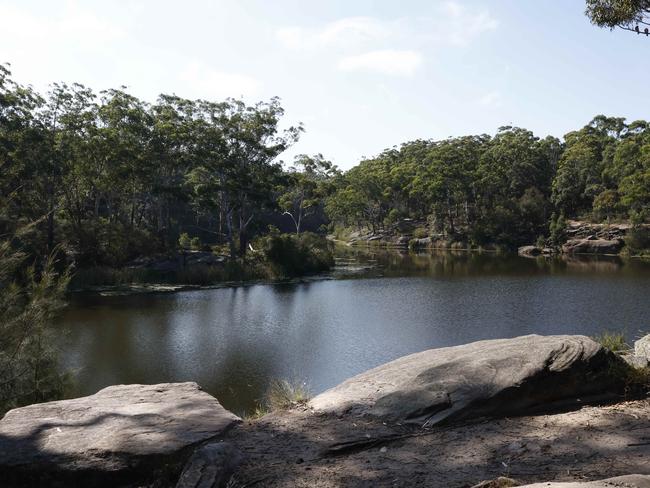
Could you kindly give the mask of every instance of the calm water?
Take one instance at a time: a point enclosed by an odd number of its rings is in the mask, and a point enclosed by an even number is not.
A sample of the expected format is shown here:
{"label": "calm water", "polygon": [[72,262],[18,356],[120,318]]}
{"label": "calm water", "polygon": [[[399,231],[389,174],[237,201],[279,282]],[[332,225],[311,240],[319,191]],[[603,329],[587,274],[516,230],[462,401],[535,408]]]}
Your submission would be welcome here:
{"label": "calm water", "polygon": [[119,383],[148,383],[195,380],[230,409],[240,413],[252,407],[263,395],[270,380],[280,378],[306,381],[315,394],[355,374],[408,353],[489,338],[508,337],[531,333],[553,334],[566,333],[596,334],[606,329],[625,330],[631,339],[650,327],[650,261],[607,259],[563,261],[473,254],[415,255],[392,253],[368,253],[341,250],[335,279],[295,284],[263,285],[165,294],[112,297],[76,296],[61,321],[67,326],[65,363],[77,371],[77,395],[93,393],[104,386]]}

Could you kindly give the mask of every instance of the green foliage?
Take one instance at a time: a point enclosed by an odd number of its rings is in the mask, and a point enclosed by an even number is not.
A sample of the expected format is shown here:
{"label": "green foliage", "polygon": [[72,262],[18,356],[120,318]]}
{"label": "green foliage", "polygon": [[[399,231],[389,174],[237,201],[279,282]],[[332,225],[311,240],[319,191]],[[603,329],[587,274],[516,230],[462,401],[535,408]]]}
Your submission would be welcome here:
{"label": "green foliage", "polygon": [[[583,128],[566,134],[564,142],[552,137],[540,138],[524,128],[502,126],[494,136],[476,135],[437,140],[415,140],[387,150],[343,173],[321,155],[297,155],[292,169],[285,171],[277,158],[302,134],[300,125],[281,130],[284,112],[278,98],[250,105],[234,99],[217,102],[162,95],[151,105],[121,90],[107,90],[98,94],[81,85],[54,84],[46,98],[12,80],[8,69],[0,66],[0,195],[12,196],[0,217],[0,230],[10,232],[26,222],[37,222],[24,247],[41,258],[60,245],[77,269],[88,267],[120,267],[143,255],[227,245],[231,260],[244,259],[250,242],[271,223],[294,228],[299,235],[311,221],[311,230],[329,221],[330,226],[382,232],[404,218],[428,222],[431,234],[450,242],[510,248],[529,243],[548,231],[552,212],[571,218],[588,215],[609,219],[650,210],[650,124],[641,120],[628,123],[622,118],[598,116]],[[190,233],[205,244],[185,242]],[[561,233],[551,233],[555,245],[561,244]]]}
{"label": "green foliage", "polygon": [[417,227],[414,231],[413,233],[413,237],[419,239],[428,237],[428,229],[425,227]]}
{"label": "green foliage", "polygon": [[634,255],[650,255],[650,225],[645,224],[648,220],[646,211],[636,211],[632,210],[630,213],[630,221],[632,225],[625,237],[625,242],[628,252]]}
{"label": "green foliage", "polygon": [[181,233],[178,240],[178,244],[181,249],[185,249],[186,250],[191,248],[192,244],[192,243],[191,239],[187,233],[183,232],[184,233]]}
{"label": "green foliage", "polygon": [[266,260],[271,268],[274,275],[280,278],[287,278],[328,271],[334,264],[333,255],[328,242],[322,237],[312,233],[303,233],[299,235],[272,233],[260,239],[256,244],[262,251]]}
{"label": "green foliage", "polygon": [[485,135],[453,138],[442,141],[414,141],[384,152],[375,158],[366,160],[335,180],[336,189],[326,200],[326,212],[337,225],[380,231],[398,217],[429,220],[433,233],[449,241],[465,241],[477,246],[494,245],[510,248],[531,242],[550,231],[552,244],[559,247],[566,238],[566,217],[578,218],[582,215],[593,215],[600,219],[616,218],[630,212],[650,209],[650,131],[647,121],[635,121],[628,124],[621,118],[597,116],[585,128],[566,134],[564,144],[551,136],[541,140],[527,130],[514,127],[502,127],[493,138]]}
{"label": "green foliage", "polygon": [[398,222],[402,216],[400,211],[398,209],[394,208],[389,211],[387,216],[386,219],[386,223],[389,224],[393,224]]}
{"label": "green foliage", "polygon": [[614,190],[604,190],[594,198],[593,205],[594,215],[597,220],[610,219],[616,215],[619,205],[619,198],[618,193]]}
{"label": "green foliage", "polygon": [[277,196],[287,191],[292,183],[276,158],[297,140],[302,130],[300,126],[280,130],[278,126],[284,113],[278,98],[250,105],[231,99],[220,102],[186,99],[162,94],[154,104],[149,104],[121,90],[110,89],[97,94],[82,85],[54,84],[46,98],[12,81],[9,69],[0,67],[0,195],[12,195],[4,215],[0,217],[0,231],[5,221],[9,230],[20,222],[39,222],[29,242],[32,251],[43,257],[59,243],[79,268],[94,266],[121,267],[136,257],[177,248],[176,237],[187,228],[201,229],[200,238],[210,235],[219,244],[228,242],[232,258],[244,256],[249,241],[277,209]]}
{"label": "green foliage", "polygon": [[202,248],[202,244],[200,238],[198,237],[192,237],[190,241],[190,247],[194,250],[199,250]]}
{"label": "green foliage", "polygon": [[57,273],[54,258],[50,257],[40,266],[26,264],[27,254],[15,249],[10,241],[2,241],[0,245],[0,261],[3,265],[0,269],[0,414],[11,408],[28,404],[61,398],[68,382],[68,376],[59,372],[57,350],[54,345],[56,331],[52,330],[51,323],[55,315],[64,305],[63,297],[68,280],[68,273]]}
{"label": "green foliage", "polygon": [[303,219],[312,213],[323,204],[323,200],[333,189],[332,180],[340,173],[334,164],[328,161],[320,154],[311,157],[303,154],[296,156],[293,170],[289,175],[290,183],[286,192],[280,195],[278,202],[280,207],[292,220],[298,234],[300,233]]}
{"label": "green foliage", "polygon": [[630,346],[626,343],[625,334],[621,332],[604,331],[603,333],[592,338],[607,349],[613,352],[620,352],[629,350]]}
{"label": "green foliage", "polygon": [[612,29],[616,27],[643,33],[649,32],[645,27],[650,17],[650,1],[646,0],[586,0],[586,14],[592,23],[600,27],[606,27]]}
{"label": "green foliage", "polygon": [[558,247],[566,240],[567,234],[567,223],[563,213],[556,217],[555,213],[552,215],[549,226],[549,241],[553,246]]}
{"label": "green foliage", "polygon": [[470,242],[475,245],[496,244],[512,247],[535,238],[546,229],[552,178],[561,147],[560,142],[555,138],[538,139],[531,132],[519,128],[503,127],[493,139],[485,135],[454,138],[441,141],[414,141],[384,152],[375,158],[364,161],[337,180],[338,189],[326,200],[326,209],[330,218],[341,225],[366,227],[373,231],[381,230],[386,223],[393,223],[395,215],[431,221],[431,233],[440,234],[448,241]]}

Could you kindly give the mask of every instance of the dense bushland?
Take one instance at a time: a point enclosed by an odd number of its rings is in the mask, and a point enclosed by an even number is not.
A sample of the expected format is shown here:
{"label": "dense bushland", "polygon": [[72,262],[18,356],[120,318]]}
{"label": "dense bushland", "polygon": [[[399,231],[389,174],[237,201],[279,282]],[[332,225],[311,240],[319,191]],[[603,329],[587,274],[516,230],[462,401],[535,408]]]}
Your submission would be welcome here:
{"label": "dense bushland", "polygon": [[[46,97],[13,81],[7,68],[0,69],[0,193],[11,196],[0,220],[0,233],[7,234],[28,223],[36,223],[30,237],[23,240],[21,250],[31,256],[47,256],[57,245],[77,270],[87,268],[120,268],[137,257],[174,252],[183,248],[224,248],[233,260],[245,258],[251,241],[273,225],[287,232],[324,229],[326,225],[364,228],[374,232],[408,217],[429,223],[417,233],[480,246],[492,244],[511,248],[545,239],[559,244],[566,219],[583,218],[602,221],[632,218],[637,223],[631,242],[642,249],[648,240],[642,225],[650,212],[650,125],[646,122],[599,116],[561,140],[553,137],[540,138],[524,128],[501,127],[495,135],[463,136],[440,141],[416,140],[388,150],[342,173],[321,155],[297,157],[292,168],[284,168],[278,158],[301,135],[301,125],[278,129],[284,112],[278,99],[248,105],[239,99],[215,102],[162,95],[151,105],[119,89],[96,93],[80,85],[54,84]],[[285,272],[291,274],[301,267],[287,261]]]}
{"label": "dense bushland", "polygon": [[325,221],[321,205],[331,180],[339,171],[321,156],[298,156],[295,167],[284,169],[277,157],[297,140],[303,128],[299,125],[279,130],[283,110],[278,99],[248,105],[239,99],[215,102],[162,95],[151,105],[119,89],[96,93],[80,85],[54,84],[46,97],[13,81],[7,68],[0,66],[0,193],[12,196],[0,221],[0,233],[9,233],[25,223],[37,222],[29,240],[24,241],[24,251],[33,256],[45,256],[58,245],[77,269],[92,266],[120,267],[137,257],[173,251],[179,247],[179,236],[186,233],[191,242],[226,245],[232,259],[241,258],[247,253],[249,241],[272,224],[286,231],[317,230]]}
{"label": "dense bushland", "polygon": [[523,128],[501,127],[495,136],[483,135],[452,138],[440,141],[418,140],[385,151],[377,157],[363,161],[338,179],[336,192],[327,198],[326,207],[329,216],[339,224],[374,230],[381,229],[403,218],[428,219],[430,232],[446,239],[467,242],[477,245],[494,244],[511,247],[534,242],[542,236],[560,243],[566,219],[578,218],[596,221],[631,220],[636,221],[635,245],[645,246],[641,224],[650,216],[650,124],[645,121],[626,123],[624,119],[598,116],[583,128],[567,134],[563,141],[553,137],[540,138]]}

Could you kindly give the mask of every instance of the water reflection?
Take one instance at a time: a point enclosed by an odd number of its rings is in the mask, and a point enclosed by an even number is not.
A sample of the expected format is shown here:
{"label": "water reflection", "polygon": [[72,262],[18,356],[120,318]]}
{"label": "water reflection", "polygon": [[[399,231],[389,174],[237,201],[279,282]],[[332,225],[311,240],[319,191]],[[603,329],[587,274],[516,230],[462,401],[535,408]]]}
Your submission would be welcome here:
{"label": "water reflection", "polygon": [[432,347],[452,345],[488,338],[513,336],[529,333],[582,333],[591,335],[606,329],[626,329],[631,338],[642,329],[650,329],[649,262],[614,258],[530,259],[490,254],[460,253],[418,254],[339,248],[334,278],[360,278],[229,288],[170,294],[114,297],[76,296],[61,322],[67,326],[65,365],[78,369],[77,395],[90,393],[114,383],[145,383],[194,380],[219,398],[228,407],[239,413],[251,408],[273,378],[293,378],[307,380],[316,393],[352,375],[402,355]]}

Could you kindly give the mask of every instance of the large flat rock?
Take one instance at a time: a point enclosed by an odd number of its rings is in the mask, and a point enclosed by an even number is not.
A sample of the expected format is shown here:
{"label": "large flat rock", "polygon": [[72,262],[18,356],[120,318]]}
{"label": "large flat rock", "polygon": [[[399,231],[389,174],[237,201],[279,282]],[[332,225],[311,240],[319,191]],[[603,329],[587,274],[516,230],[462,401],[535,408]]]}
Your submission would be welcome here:
{"label": "large flat rock", "polygon": [[576,482],[547,482],[523,485],[519,488],[650,488],[650,476],[646,475],[629,475],[596,481]]}
{"label": "large flat rock", "polygon": [[182,467],[196,445],[222,435],[240,419],[223,408],[215,398],[201,390],[195,382],[151,385],[121,385],[108,387],[91,396],[28,406],[9,411],[0,422],[0,478],[6,484],[46,486],[97,486],[102,485],[115,486],[149,478],[162,469],[173,471],[175,465]]}
{"label": "large flat rock", "polygon": [[627,367],[622,360],[588,337],[582,336],[549,336],[529,335],[510,339],[482,341],[460,346],[429,350],[400,358],[354,377],[312,399],[310,406],[317,411],[340,415],[356,415],[371,416],[399,422],[435,423],[485,417],[494,417],[527,414],[599,400],[609,400],[617,398],[623,384],[612,372]]}

